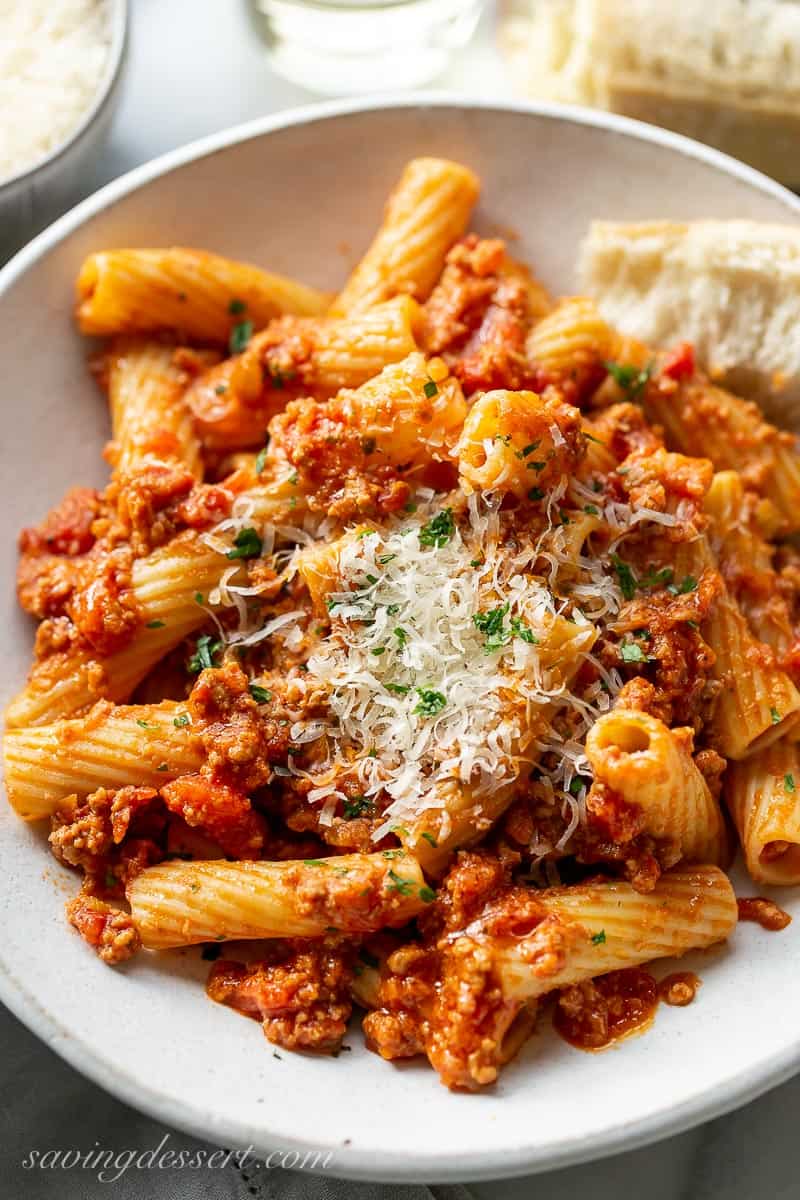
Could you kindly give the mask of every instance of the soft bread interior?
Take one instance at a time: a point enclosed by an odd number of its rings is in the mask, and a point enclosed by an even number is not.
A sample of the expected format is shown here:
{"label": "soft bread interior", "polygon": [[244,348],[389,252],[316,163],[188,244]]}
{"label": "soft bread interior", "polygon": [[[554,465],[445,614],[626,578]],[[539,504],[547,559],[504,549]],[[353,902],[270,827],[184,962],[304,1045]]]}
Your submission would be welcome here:
{"label": "soft bread interior", "polygon": [[693,343],[699,359],[714,376],[738,393],[758,399],[774,421],[800,428],[800,227],[769,225],[746,221],[708,221],[685,223],[657,221],[634,224],[594,221],[581,249],[579,266],[581,289],[595,298],[604,317],[627,334],[661,348],[685,339]]}

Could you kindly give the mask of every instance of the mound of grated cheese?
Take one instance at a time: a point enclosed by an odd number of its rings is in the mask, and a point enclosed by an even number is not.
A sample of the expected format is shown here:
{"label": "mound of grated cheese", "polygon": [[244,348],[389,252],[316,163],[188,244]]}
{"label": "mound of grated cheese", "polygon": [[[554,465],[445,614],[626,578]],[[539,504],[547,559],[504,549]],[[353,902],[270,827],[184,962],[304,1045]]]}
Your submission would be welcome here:
{"label": "mound of grated cheese", "polygon": [[[546,647],[554,621],[566,606],[530,568],[539,547],[515,550],[497,542],[498,513],[479,513],[477,497],[472,500],[470,522],[439,545],[428,545],[421,522],[383,533],[367,531],[345,539],[337,558],[342,590],[328,597],[332,631],[308,661],[309,673],[329,687],[336,757],[327,783],[322,779],[308,799],[324,801],[337,794],[343,769],[366,797],[386,792],[392,800],[376,838],[396,826],[415,822],[425,809],[442,807],[442,791],[454,782],[468,786],[476,800],[514,781],[546,749],[557,747],[550,732],[551,713],[566,705],[594,713],[593,705],[572,696]],[[589,653],[597,632],[592,620],[575,610],[573,652],[579,658]],[[566,784],[585,764],[582,747],[575,741],[558,744]],[[479,626],[493,612],[495,629],[489,634]],[[604,577],[605,590],[616,590],[612,581]]]}
{"label": "mound of grated cheese", "polygon": [[48,156],[68,138],[92,103],[107,65],[110,43],[109,9],[106,0],[0,0],[0,183]]}

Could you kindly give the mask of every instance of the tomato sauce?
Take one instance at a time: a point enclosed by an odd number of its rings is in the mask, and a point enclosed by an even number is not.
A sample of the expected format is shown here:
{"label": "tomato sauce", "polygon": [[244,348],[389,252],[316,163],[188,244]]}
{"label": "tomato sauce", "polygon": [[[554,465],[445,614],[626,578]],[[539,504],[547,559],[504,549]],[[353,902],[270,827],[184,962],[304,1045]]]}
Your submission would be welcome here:
{"label": "tomato sauce", "polygon": [[665,977],[659,984],[645,968],[635,967],[612,972],[562,990],[559,995],[553,1021],[554,1027],[562,1038],[578,1049],[589,1051],[602,1049],[648,1027],[652,1023],[660,1001],[681,1008],[692,1002],[701,983],[700,979],[692,972],[675,972]]}
{"label": "tomato sauce", "polygon": [[762,897],[738,898],[738,912],[739,920],[756,922],[765,929],[771,931],[778,931],[784,929],[791,921],[791,916],[771,900]]}

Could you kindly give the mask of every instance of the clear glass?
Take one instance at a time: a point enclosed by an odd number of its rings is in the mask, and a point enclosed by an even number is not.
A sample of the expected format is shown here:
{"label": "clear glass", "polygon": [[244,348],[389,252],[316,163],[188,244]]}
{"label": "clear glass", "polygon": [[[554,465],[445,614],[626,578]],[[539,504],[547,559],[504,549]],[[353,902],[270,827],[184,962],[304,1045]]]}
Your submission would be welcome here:
{"label": "clear glass", "polygon": [[466,45],[475,33],[483,0],[255,0],[274,68],[285,77],[319,93],[337,95],[422,86],[445,70],[452,54]]}

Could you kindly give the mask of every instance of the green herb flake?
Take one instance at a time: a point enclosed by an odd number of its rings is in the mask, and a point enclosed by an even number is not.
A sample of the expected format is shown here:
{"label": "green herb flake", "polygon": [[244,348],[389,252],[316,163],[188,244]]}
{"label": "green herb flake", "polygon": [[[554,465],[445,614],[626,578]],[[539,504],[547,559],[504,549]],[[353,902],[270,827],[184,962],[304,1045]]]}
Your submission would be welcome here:
{"label": "green herb flake", "polygon": [[384,654],[386,650],[386,645],[383,646],[373,647],[370,652],[373,656],[379,656]]}
{"label": "green herb flake", "polygon": [[620,646],[620,653],[622,661],[628,663],[640,663],[649,661],[647,656],[639,645],[635,643],[625,643]]}
{"label": "green herb flake", "polygon": [[237,354],[243,352],[248,345],[254,330],[254,326],[252,320],[244,320],[234,325],[231,331],[229,339],[229,350],[231,354]]}
{"label": "green herb flake", "polygon": [[784,777],[784,782],[786,792],[794,793],[796,788],[794,777],[792,773],[787,773]]}
{"label": "green herb flake", "polygon": [[365,795],[357,795],[343,801],[343,816],[347,819],[354,819],[361,816],[371,814],[374,810],[374,805]]}
{"label": "green herb flake", "polygon": [[419,702],[413,710],[414,714],[427,718],[433,717],[439,714],[446,706],[447,702],[446,698],[442,693],[432,689],[418,688],[416,690],[419,697]]}
{"label": "green herb flake", "polygon": [[223,382],[215,386],[214,391],[216,395],[223,395],[227,392],[228,388],[228,384]]}
{"label": "green herb flake", "polygon": [[776,725],[780,723],[782,719],[780,712],[774,707],[770,707],[770,713],[772,724]]}
{"label": "green herb flake", "polygon": [[407,643],[409,639],[407,632],[401,627],[396,627],[393,632],[398,642],[400,648],[403,648]]}
{"label": "green herb flake", "polygon": [[601,446],[607,445],[598,438],[587,431],[583,430],[583,435],[585,439]]}
{"label": "green herb flake", "polygon": [[654,363],[650,362],[645,368],[640,368],[634,365],[617,363],[612,361],[606,361],[604,365],[609,373],[618,385],[626,394],[629,400],[635,401],[639,396],[647,384],[652,374]]}
{"label": "green herb flake", "polygon": [[414,888],[414,881],[402,877],[397,874],[390,868],[388,874],[388,878],[389,882],[386,883],[386,889],[391,892],[396,892],[402,896],[407,896],[411,894]]}
{"label": "green herb flake", "polygon": [[532,487],[527,494],[527,498],[532,501],[539,501],[543,499],[545,494],[541,488],[537,487]]}
{"label": "green herb flake", "polygon": [[575,797],[580,795],[581,791],[589,787],[591,780],[576,774],[573,778],[569,786],[569,793]]}
{"label": "green herb flake", "polygon": [[196,603],[200,605],[204,605],[204,597],[202,593],[196,591],[194,598]]}
{"label": "green herb flake", "polygon": [[259,452],[255,461],[255,474],[260,475],[263,471],[266,464],[270,436],[268,432],[265,436],[265,444]]}
{"label": "green herb flake", "polygon": [[606,943],[606,935],[605,930],[601,930],[591,936],[591,941],[593,945],[600,945]]}
{"label": "green herb flake", "polygon": [[442,548],[450,541],[456,531],[451,509],[447,508],[441,511],[429,522],[422,527],[419,534],[420,545],[430,547]]}
{"label": "green herb flake", "polygon": [[657,571],[650,566],[647,571],[638,581],[637,586],[643,588],[653,589],[672,584],[674,573],[672,567],[666,567]]}
{"label": "green herb flake", "polygon": [[302,861],[305,865],[322,867],[326,867],[328,864],[325,860],[317,859],[306,859]]}
{"label": "green herb flake", "polygon": [[147,623],[146,628],[151,629],[156,629],[165,627],[165,622],[160,620],[154,620]]}
{"label": "green herb flake", "polygon": [[512,633],[504,628],[504,621],[509,609],[509,603],[505,604],[485,612],[479,612],[473,615],[473,623],[478,630],[485,635],[484,653],[491,653],[510,643]]}
{"label": "green herb flake", "polygon": [[158,731],[160,727],[156,724],[149,723],[144,719],[140,718],[136,720],[136,724],[143,729],[150,731]]}
{"label": "green herb flake", "polygon": [[435,381],[430,378],[424,385],[424,393],[427,399],[432,398],[438,394],[438,387]]}
{"label": "green herb flake", "polygon": [[289,477],[288,481],[292,486],[296,486],[299,480],[299,476],[297,470],[294,470]]}
{"label": "green herb flake", "polygon": [[688,574],[679,584],[670,583],[667,590],[674,595],[683,595],[694,591],[698,585],[698,579]]}
{"label": "green herb flake", "polygon": [[583,507],[584,514],[585,513],[588,515],[599,516],[599,509],[594,504],[588,504]]}
{"label": "green herb flake", "polygon": [[513,635],[519,638],[525,643],[534,645],[539,644],[539,639],[533,634],[532,630],[517,617],[512,617],[510,622]]}
{"label": "green herb flake", "polygon": [[384,566],[386,565],[397,557],[397,555],[393,553],[380,556],[376,560],[379,565]]}
{"label": "green herb flake", "polygon": [[247,527],[238,532],[234,539],[234,548],[227,552],[226,556],[229,560],[258,558],[261,554],[263,543],[255,528]]}
{"label": "green herb flake", "polygon": [[238,298],[234,298],[229,302],[228,310],[231,315],[242,315],[246,310],[247,306],[245,302]]}
{"label": "green herb flake", "polygon": [[521,450],[516,452],[516,457],[520,459],[524,459],[534,452],[539,446],[541,442],[537,441],[527,445]]}
{"label": "green herb flake", "polygon": [[250,683],[248,689],[251,696],[258,704],[264,704],[269,702],[272,698],[272,692],[264,687],[254,683]]}
{"label": "green herb flake", "polygon": [[406,695],[411,689],[410,685],[403,685],[392,683],[387,683],[385,686],[387,691],[399,695]]}
{"label": "green herb flake", "polygon": [[430,844],[432,848],[438,848],[438,843],[434,836],[430,833],[426,831],[421,834],[421,836],[424,840]]}
{"label": "green herb flake", "polygon": [[187,727],[190,723],[190,718],[187,713],[183,713],[173,719],[173,725],[177,728]]}
{"label": "green herb flake", "polygon": [[418,509],[418,505],[413,502],[408,502],[404,507],[404,512],[411,514],[415,513]]}
{"label": "green herb flake", "polygon": [[428,886],[421,886],[418,893],[420,899],[425,903],[431,903],[435,901],[436,897],[436,892]]}
{"label": "green herb flake", "polygon": [[205,634],[198,638],[195,654],[188,661],[188,671],[195,674],[205,669],[212,669],[215,665],[214,659],[222,649],[222,642],[217,639],[213,639],[211,635]]}
{"label": "green herb flake", "polygon": [[618,580],[623,596],[626,600],[630,600],[634,597],[637,586],[637,579],[630,565],[625,562],[616,555],[611,555],[611,561],[617,575]]}

